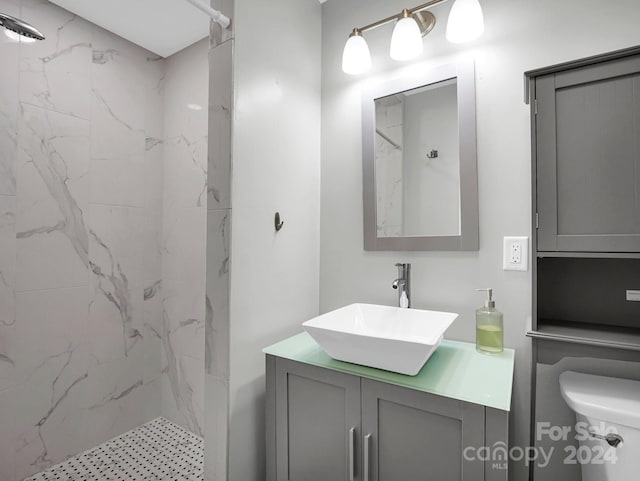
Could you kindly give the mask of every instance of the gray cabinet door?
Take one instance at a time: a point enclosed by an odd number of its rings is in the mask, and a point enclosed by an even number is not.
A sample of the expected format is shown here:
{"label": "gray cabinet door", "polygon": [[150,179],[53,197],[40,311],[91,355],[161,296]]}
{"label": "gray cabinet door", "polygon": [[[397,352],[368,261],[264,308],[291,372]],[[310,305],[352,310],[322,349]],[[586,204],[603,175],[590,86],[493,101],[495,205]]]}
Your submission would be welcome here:
{"label": "gray cabinet door", "polygon": [[361,379],[364,481],[484,481],[484,463],[473,459],[473,448],[467,451],[468,460],[463,456],[465,447],[480,448],[484,445],[484,407],[365,379]]}
{"label": "gray cabinet door", "polygon": [[276,469],[278,481],[344,481],[361,479],[358,467],[361,461],[357,439],[360,435],[360,378],[276,357],[275,378],[276,383],[275,396]]}
{"label": "gray cabinet door", "polygon": [[640,252],[640,55],[538,77],[535,86],[537,106],[536,127],[537,211],[539,216],[538,251],[613,252]]}

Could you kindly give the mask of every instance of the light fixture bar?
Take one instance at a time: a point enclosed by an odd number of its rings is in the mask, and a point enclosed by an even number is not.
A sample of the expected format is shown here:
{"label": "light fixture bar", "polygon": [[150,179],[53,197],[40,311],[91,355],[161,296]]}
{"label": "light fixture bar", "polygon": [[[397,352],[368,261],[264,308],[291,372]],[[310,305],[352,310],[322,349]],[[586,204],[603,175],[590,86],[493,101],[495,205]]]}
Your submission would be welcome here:
{"label": "light fixture bar", "polygon": [[[342,69],[345,74],[356,75],[364,73],[371,68],[371,57],[369,49],[364,38],[363,33],[390,23],[395,23],[391,39],[389,54],[393,60],[406,61],[419,57],[424,51],[423,39],[434,27],[436,23],[436,18],[432,12],[426,10],[449,0],[432,0],[409,9],[405,8],[400,14],[393,15],[361,27],[354,28],[345,45],[342,58]],[[484,20],[480,0],[455,0],[449,14],[446,30],[446,39],[452,43],[461,44],[477,39],[484,32]]]}
{"label": "light fixture bar", "polygon": [[[360,28],[354,29],[362,33],[367,31],[372,30],[381,26],[392,22],[396,20],[402,16],[402,12],[401,14],[396,14],[375,22]],[[432,0],[428,2],[406,10],[411,14],[427,9],[434,6],[449,1],[447,0]]]}

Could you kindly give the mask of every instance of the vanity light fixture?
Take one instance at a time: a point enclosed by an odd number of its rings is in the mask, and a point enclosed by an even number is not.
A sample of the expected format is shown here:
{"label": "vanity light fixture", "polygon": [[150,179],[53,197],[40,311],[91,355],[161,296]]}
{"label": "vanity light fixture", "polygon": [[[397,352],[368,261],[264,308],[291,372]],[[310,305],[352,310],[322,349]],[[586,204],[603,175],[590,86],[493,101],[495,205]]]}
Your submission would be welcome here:
{"label": "vanity light fixture", "polygon": [[[345,73],[355,75],[364,73],[371,68],[371,58],[368,46],[362,34],[368,31],[392,22],[396,22],[391,39],[390,54],[391,58],[402,61],[411,59],[420,55],[423,50],[423,43],[422,38],[432,30],[436,22],[435,15],[425,10],[449,0],[433,0],[409,9],[405,9],[398,15],[393,15],[360,28],[354,28],[347,41],[343,53],[342,68]],[[482,9],[478,0],[455,0],[448,18],[446,36],[447,40],[453,43],[464,43],[478,38],[484,32],[484,23]]]}
{"label": "vanity light fixture", "polygon": [[396,22],[392,35],[390,49],[390,58],[401,61],[412,59],[418,56],[422,53],[423,49],[422,35],[418,24],[410,15],[408,10],[404,9],[402,13],[402,18]]}
{"label": "vanity light fixture", "polygon": [[483,13],[480,4],[478,0],[456,0],[451,9],[448,20],[446,33],[446,37],[449,42],[459,44],[474,40],[482,34],[484,30],[484,26]]}
{"label": "vanity light fixture", "polygon": [[368,46],[359,29],[354,28],[345,45],[342,62],[342,68],[345,73],[352,75],[364,73],[371,68],[371,58]]}

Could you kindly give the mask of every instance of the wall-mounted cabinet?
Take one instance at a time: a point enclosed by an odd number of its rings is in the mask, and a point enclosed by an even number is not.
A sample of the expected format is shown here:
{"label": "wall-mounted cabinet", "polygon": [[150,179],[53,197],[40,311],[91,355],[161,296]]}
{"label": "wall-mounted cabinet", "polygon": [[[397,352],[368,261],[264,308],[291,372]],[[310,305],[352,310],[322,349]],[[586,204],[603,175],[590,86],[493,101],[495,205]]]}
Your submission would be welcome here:
{"label": "wall-mounted cabinet", "polygon": [[640,114],[640,47],[535,70],[527,73],[532,112],[533,182],[533,199],[535,238],[533,251],[536,261],[534,266],[533,327],[529,335],[536,338],[635,350],[640,350],[640,302],[627,301],[627,291],[640,290]]}
{"label": "wall-mounted cabinet", "polygon": [[538,251],[593,252],[640,252],[640,127],[640,55],[633,55],[537,76],[533,81],[535,129],[534,134],[536,158],[536,192],[538,221],[537,240]]}
{"label": "wall-mounted cabinet", "polygon": [[[528,334],[533,340],[532,410],[535,422],[559,423],[557,402],[561,402],[558,387],[558,375],[565,369],[591,370],[603,368],[596,360],[637,362],[640,354],[640,302],[633,301],[633,292],[640,289],[640,46],[620,51],[528,72],[528,98],[531,103],[532,133],[532,179],[534,235],[533,252],[533,312],[532,329]],[[555,479],[579,479],[580,473],[558,459],[552,461],[549,469],[531,471],[532,478]],[[532,430],[531,443],[538,447],[545,445]]]}

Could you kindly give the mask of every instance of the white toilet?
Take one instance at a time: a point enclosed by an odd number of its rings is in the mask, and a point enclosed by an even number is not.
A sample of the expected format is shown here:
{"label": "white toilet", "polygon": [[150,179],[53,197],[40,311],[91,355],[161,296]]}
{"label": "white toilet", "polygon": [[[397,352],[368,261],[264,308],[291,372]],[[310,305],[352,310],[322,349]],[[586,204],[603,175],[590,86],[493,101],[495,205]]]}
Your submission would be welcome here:
{"label": "white toilet", "polygon": [[561,373],[559,380],[562,395],[568,406],[575,412],[578,423],[586,423],[588,431],[594,434],[582,440],[576,456],[581,465],[583,481],[637,481],[640,477],[640,382],[629,380],[584,374],[570,371]]}

